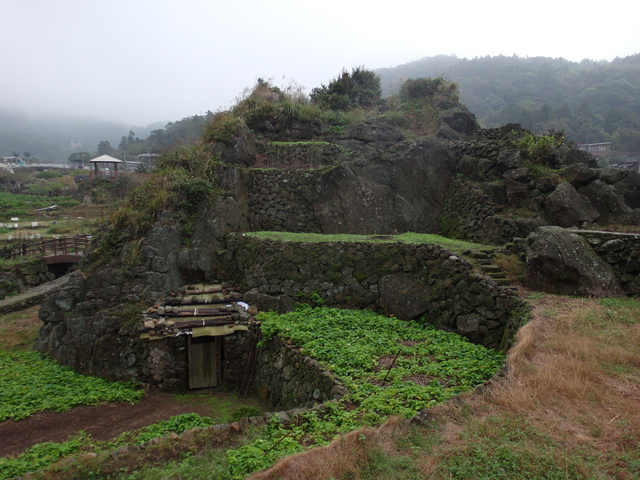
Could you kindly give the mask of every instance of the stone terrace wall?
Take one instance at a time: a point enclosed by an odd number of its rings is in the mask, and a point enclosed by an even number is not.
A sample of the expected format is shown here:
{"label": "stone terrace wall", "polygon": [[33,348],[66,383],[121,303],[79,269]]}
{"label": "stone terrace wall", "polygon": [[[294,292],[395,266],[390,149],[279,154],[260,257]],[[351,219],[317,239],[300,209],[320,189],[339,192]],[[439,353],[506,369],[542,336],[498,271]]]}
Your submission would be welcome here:
{"label": "stone terrace wall", "polygon": [[328,370],[323,367],[314,359],[300,353],[300,349],[291,342],[278,337],[274,337],[268,341],[264,347],[259,350],[254,378],[254,386],[259,396],[269,404],[270,408],[277,409],[288,409],[302,407],[306,407],[345,395],[347,391],[343,384]]}
{"label": "stone terrace wall", "polygon": [[55,274],[49,271],[48,267],[41,258],[30,263],[13,267],[7,273],[2,275],[0,281],[0,299],[4,298],[9,294],[19,293],[31,288],[53,280],[57,277]]}
{"label": "stone terrace wall", "polygon": [[469,262],[438,246],[425,244],[328,242],[324,243],[276,242],[243,235],[233,234],[227,236],[227,269],[243,278],[248,292],[245,299],[263,309],[291,305],[294,299],[320,298],[329,306],[372,309],[405,319],[413,319],[425,315],[428,322],[461,334],[473,341],[494,348],[499,348],[505,337],[505,332],[511,331],[524,304],[511,290],[497,286],[492,280],[477,272]]}
{"label": "stone terrace wall", "polygon": [[478,243],[501,244],[512,242],[514,238],[523,238],[540,226],[546,223],[538,217],[530,218],[517,217],[509,218],[503,215],[507,201],[505,183],[497,182],[480,183],[457,177],[452,183],[450,187],[451,194],[446,198],[438,220],[440,235],[468,239]]}
{"label": "stone terrace wall", "polygon": [[583,236],[593,248],[595,252],[609,264],[612,268],[616,277],[620,280],[621,286],[626,293],[636,295],[640,294],[640,234],[630,234],[600,231],[586,230],[578,230],[576,229],[569,232]]}
{"label": "stone terrace wall", "polygon": [[249,203],[251,210],[249,217],[252,224],[259,230],[304,232],[322,232],[316,220],[313,204],[318,176],[318,170],[301,170],[293,171],[252,169],[251,174],[251,186],[249,190]]}

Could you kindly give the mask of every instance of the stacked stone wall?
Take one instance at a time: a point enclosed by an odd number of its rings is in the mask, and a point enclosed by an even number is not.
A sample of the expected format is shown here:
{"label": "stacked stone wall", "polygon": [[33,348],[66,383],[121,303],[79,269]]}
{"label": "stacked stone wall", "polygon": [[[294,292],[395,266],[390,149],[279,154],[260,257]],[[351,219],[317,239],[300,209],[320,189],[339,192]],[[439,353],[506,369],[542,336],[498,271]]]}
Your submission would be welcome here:
{"label": "stacked stone wall", "polygon": [[28,289],[53,280],[57,277],[54,273],[49,271],[48,267],[41,258],[35,261],[32,261],[26,264],[12,267],[10,271],[3,275],[0,284],[0,299],[4,298],[8,295],[22,292]]}
{"label": "stacked stone wall", "polygon": [[489,278],[481,274],[467,260],[436,245],[421,244],[346,242],[309,243],[297,242],[275,242],[248,236],[231,234],[227,238],[227,251],[233,252],[234,268],[241,272],[248,292],[245,299],[263,309],[291,306],[294,300],[320,301],[329,306],[372,309],[405,319],[424,317],[428,322],[461,334],[473,341],[494,348],[499,348],[517,320],[524,304],[511,290],[498,286]]}
{"label": "stacked stone wall", "polygon": [[345,395],[347,391],[343,384],[327,369],[322,366],[318,361],[301,353],[299,348],[290,341],[276,336],[266,342],[257,355],[254,387],[259,396],[269,404],[270,408],[285,410],[300,407],[306,407]]}
{"label": "stacked stone wall", "polygon": [[468,239],[474,242],[499,245],[512,242],[514,238],[524,238],[538,227],[547,224],[541,216],[535,215],[528,217],[509,215],[509,209],[507,199],[507,190],[504,182],[499,181],[482,183],[459,177],[454,180],[450,187],[450,194],[446,197],[438,219],[439,233],[444,236]]}
{"label": "stacked stone wall", "polygon": [[636,295],[640,294],[640,234],[629,234],[612,232],[585,230],[570,230],[570,232],[580,235],[586,239],[597,254],[611,266],[615,275],[619,280],[624,291],[629,294]]}
{"label": "stacked stone wall", "polygon": [[252,224],[259,230],[303,232],[321,232],[320,227],[317,222],[312,202],[317,194],[316,187],[320,170],[298,170],[252,169],[251,174],[251,185],[249,189],[249,204],[251,208],[249,218]]}

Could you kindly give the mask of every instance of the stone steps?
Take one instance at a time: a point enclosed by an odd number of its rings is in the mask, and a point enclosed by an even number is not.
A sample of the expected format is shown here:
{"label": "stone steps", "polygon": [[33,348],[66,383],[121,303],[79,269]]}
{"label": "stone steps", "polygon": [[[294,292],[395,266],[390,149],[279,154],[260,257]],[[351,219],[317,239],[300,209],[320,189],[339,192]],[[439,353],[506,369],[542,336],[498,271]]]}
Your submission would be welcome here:
{"label": "stone steps", "polygon": [[474,258],[474,262],[483,273],[490,278],[499,286],[509,288],[517,288],[511,286],[511,280],[506,276],[501,268],[493,262],[492,253],[481,251],[476,252],[470,252],[468,256]]}

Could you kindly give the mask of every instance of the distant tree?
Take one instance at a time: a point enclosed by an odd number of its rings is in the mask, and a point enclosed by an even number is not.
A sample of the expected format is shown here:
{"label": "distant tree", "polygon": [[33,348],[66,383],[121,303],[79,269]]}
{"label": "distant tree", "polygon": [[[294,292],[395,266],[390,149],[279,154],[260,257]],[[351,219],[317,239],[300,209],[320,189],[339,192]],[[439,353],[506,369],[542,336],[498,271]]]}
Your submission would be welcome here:
{"label": "distant tree", "polygon": [[118,149],[122,151],[126,151],[134,144],[143,142],[140,138],[136,137],[136,135],[131,129],[128,136],[122,136]]}
{"label": "distant tree", "polygon": [[16,151],[13,151],[12,154],[14,157],[19,157],[20,155],[20,153]]}
{"label": "distant tree", "polygon": [[637,116],[629,109],[625,107],[620,108],[613,108],[607,111],[604,116],[604,128],[607,133],[612,134],[621,127],[626,127],[637,130],[640,130],[640,121]]}
{"label": "distant tree", "polygon": [[310,95],[312,101],[321,107],[336,110],[347,110],[357,107],[363,107],[367,108],[375,105],[381,100],[381,91],[380,78],[372,71],[368,70],[363,67],[352,68],[351,74],[344,69],[340,75],[326,86],[324,85],[313,89]]}
{"label": "distant tree", "polygon": [[116,150],[113,148],[108,140],[104,140],[106,141],[100,141],[97,147],[97,154],[98,156],[105,155],[110,155],[114,154]]}

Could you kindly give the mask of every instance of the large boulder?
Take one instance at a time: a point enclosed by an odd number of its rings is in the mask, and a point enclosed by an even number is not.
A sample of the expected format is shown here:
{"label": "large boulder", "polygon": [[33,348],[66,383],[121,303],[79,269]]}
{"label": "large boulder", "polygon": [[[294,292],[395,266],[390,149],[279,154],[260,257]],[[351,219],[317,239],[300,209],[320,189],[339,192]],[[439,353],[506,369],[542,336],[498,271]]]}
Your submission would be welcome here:
{"label": "large boulder", "polygon": [[632,208],[640,208],[640,173],[633,171],[629,171],[623,179],[613,184],[614,188],[618,194],[622,196],[627,205]]}
{"label": "large boulder", "polygon": [[224,163],[231,164],[239,164],[247,166],[251,166],[255,164],[256,155],[258,152],[257,146],[258,144],[256,135],[243,123],[237,125],[235,133],[226,141],[217,141],[211,145],[211,152],[215,155]]}
{"label": "large boulder", "polygon": [[505,149],[500,151],[497,158],[497,163],[496,168],[499,174],[502,175],[506,172],[510,170],[519,168],[523,166],[524,162],[521,152],[517,149]]}
{"label": "large boulder", "polygon": [[598,170],[587,166],[583,164],[574,164],[564,169],[563,174],[566,179],[575,189],[588,184],[598,176]]}
{"label": "large boulder", "polygon": [[578,193],[587,197],[600,215],[599,220],[601,224],[607,223],[611,221],[620,221],[625,217],[629,217],[632,212],[621,197],[612,186],[600,180],[595,180],[587,185],[579,188]]}
{"label": "large boulder", "polygon": [[527,272],[526,285],[531,288],[555,294],[589,296],[607,296],[623,294],[620,284],[610,265],[598,256],[583,237],[558,227],[542,227],[527,237],[528,245],[526,254]]}
{"label": "large boulder", "polygon": [[323,173],[318,181],[314,203],[315,217],[323,233],[357,233],[365,234],[402,232],[407,231],[435,233],[439,230],[437,221],[447,190],[455,171],[457,160],[453,152],[435,140],[425,140],[410,144],[402,151],[378,161],[345,163]]}
{"label": "large boulder", "polygon": [[463,106],[459,106],[448,110],[440,112],[440,116],[444,124],[454,131],[464,135],[471,135],[477,131],[480,128],[478,123],[474,114],[469,111],[467,107]]}
{"label": "large boulder", "polygon": [[545,206],[548,214],[554,224],[563,227],[569,227],[580,226],[585,223],[591,223],[598,219],[599,215],[598,211],[592,205],[587,197],[578,193],[570,183],[565,182],[560,184],[547,198],[545,202]]}
{"label": "large boulder", "polygon": [[562,146],[557,149],[556,161],[559,167],[566,167],[572,165],[581,164],[591,168],[597,168],[597,162],[591,154],[583,150],[567,147],[569,146]]}
{"label": "large boulder", "polygon": [[348,138],[369,143],[372,142],[396,142],[402,140],[402,133],[390,123],[382,120],[372,121],[359,124],[356,124],[349,128],[348,133]]}

